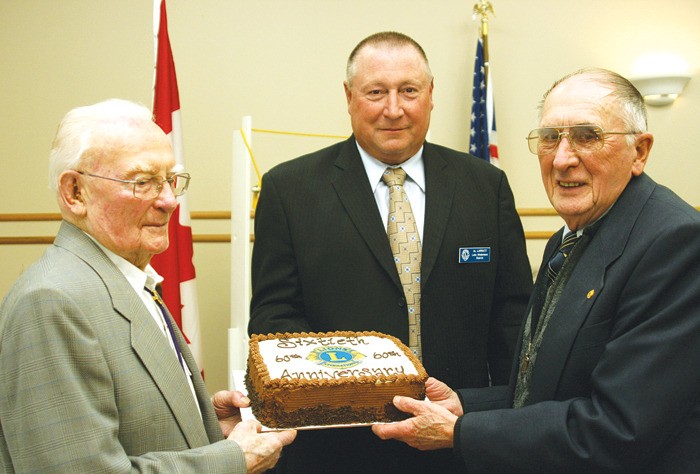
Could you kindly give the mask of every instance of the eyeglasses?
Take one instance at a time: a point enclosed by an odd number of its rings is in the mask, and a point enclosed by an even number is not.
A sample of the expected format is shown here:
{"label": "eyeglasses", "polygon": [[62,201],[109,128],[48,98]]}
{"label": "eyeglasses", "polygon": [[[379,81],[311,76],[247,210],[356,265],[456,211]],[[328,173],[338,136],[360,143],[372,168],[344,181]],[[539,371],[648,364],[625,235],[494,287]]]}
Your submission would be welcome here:
{"label": "eyeglasses", "polygon": [[166,181],[171,189],[174,196],[180,196],[184,194],[188,188],[191,177],[189,173],[180,173],[172,175],[170,178],[164,179],[158,177],[154,177],[149,179],[129,180],[119,179],[91,174],[83,171],[76,171],[82,175],[129,184],[133,185],[133,193],[134,197],[144,200],[153,199],[159,196]]}
{"label": "eyeglasses", "polygon": [[[589,153],[597,151],[603,148],[605,135],[626,135],[635,134],[639,132],[617,132],[605,131],[601,127],[594,125],[577,125],[566,127],[554,127],[540,128],[532,130],[527,137],[530,152],[537,155],[551,153],[556,151],[562,138],[566,136],[572,150],[584,153]],[[565,129],[569,131],[564,132]]]}

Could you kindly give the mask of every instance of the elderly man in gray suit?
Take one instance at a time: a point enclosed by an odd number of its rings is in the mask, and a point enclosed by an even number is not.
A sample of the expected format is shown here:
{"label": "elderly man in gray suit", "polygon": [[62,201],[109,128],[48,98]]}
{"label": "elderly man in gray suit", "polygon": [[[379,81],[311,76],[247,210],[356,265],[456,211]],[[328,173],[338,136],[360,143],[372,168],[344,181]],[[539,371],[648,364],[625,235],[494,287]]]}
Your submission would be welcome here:
{"label": "elderly man in gray suit", "polygon": [[293,441],[296,432],[259,433],[260,425],[253,421],[241,422],[239,409],[250,402],[239,392],[222,391],[209,398],[195,362],[183,338],[155,290],[162,279],[149,264],[150,258],[168,247],[168,220],[178,204],[176,198],[185,192],[191,177],[177,168],[168,138],[152,120],[150,110],[130,102],[115,99],[71,110],[61,122],[50,156],[50,186],[56,190],[63,221],[53,246],[19,278],[0,308],[0,462],[3,472],[231,472],[261,472],[274,466],[283,446]]}

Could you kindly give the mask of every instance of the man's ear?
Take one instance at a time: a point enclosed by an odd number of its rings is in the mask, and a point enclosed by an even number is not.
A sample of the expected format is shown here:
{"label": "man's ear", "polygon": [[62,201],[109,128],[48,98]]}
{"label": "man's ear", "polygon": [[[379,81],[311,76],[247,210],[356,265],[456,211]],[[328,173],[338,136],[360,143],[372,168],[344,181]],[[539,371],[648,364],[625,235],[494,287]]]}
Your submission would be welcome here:
{"label": "man's ear", "polygon": [[635,177],[641,175],[647,162],[648,157],[654,141],[652,133],[642,133],[636,140],[635,150],[636,152],[636,156],[632,166],[632,173]]}
{"label": "man's ear", "polygon": [[85,191],[80,174],[73,170],[69,170],[64,172],[59,176],[58,191],[58,197],[60,206],[69,211],[76,216],[82,216],[86,213],[85,196]]}
{"label": "man's ear", "polygon": [[347,105],[348,103],[348,110],[352,97],[352,91],[347,81],[344,81],[343,84]]}

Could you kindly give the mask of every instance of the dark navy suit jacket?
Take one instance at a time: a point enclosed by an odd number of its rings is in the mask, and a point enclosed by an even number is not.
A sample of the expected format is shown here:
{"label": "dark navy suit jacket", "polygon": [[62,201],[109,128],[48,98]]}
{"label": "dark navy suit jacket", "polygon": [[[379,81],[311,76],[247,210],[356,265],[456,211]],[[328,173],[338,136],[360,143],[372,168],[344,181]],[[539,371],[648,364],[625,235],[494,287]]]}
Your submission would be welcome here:
{"label": "dark navy suit jacket", "polygon": [[[506,398],[499,401],[498,388],[460,391],[466,413],[456,428],[456,450],[470,472],[645,472],[672,473],[700,472],[700,214],[672,192],[644,175],[633,179],[603,221],[574,268],[547,327],[532,376],[528,407],[479,411],[512,406],[517,360],[514,365],[509,389],[501,392]],[[543,266],[561,242],[561,231],[551,238],[544,253]]]}

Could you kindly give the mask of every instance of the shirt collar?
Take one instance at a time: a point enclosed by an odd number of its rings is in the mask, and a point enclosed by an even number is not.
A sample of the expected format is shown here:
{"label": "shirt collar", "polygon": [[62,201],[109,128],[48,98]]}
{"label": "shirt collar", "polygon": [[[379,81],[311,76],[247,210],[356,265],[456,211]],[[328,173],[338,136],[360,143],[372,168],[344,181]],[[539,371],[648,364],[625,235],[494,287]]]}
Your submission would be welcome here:
{"label": "shirt collar", "polygon": [[383,173],[387,167],[395,168],[400,167],[405,171],[408,177],[419,186],[422,191],[425,192],[425,174],[423,160],[423,146],[419,149],[417,153],[407,160],[399,165],[392,166],[382,162],[373,157],[368,153],[356,142],[357,147],[370,182],[372,193],[376,191],[377,187],[381,181]]}
{"label": "shirt collar", "polygon": [[[609,213],[613,206],[610,206],[601,216],[592,223],[587,225],[584,227],[577,230],[576,233],[577,237],[581,237],[585,231],[592,236],[591,232],[595,232],[599,226],[598,223]],[[562,241],[564,236],[571,232],[571,229],[565,223],[564,227],[564,231],[562,235]]]}
{"label": "shirt collar", "polygon": [[143,271],[122,257],[113,252],[107,248],[90,235],[86,233],[87,236],[92,239],[115,265],[139,295],[145,287],[154,292],[157,285],[161,283],[165,278],[161,277],[149,263]]}

